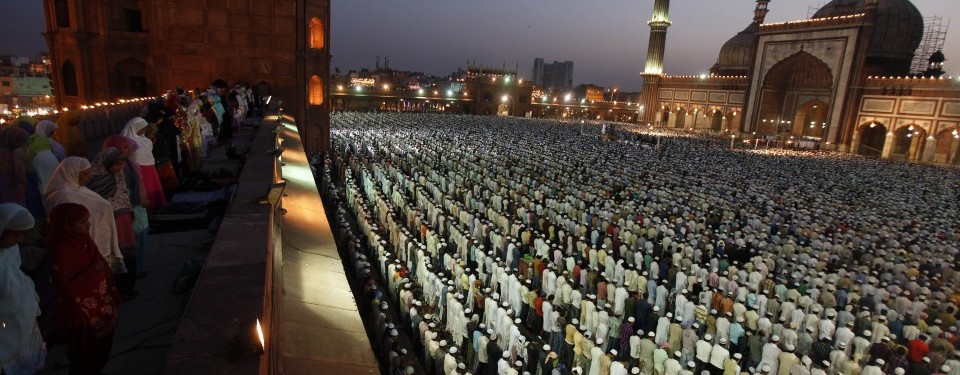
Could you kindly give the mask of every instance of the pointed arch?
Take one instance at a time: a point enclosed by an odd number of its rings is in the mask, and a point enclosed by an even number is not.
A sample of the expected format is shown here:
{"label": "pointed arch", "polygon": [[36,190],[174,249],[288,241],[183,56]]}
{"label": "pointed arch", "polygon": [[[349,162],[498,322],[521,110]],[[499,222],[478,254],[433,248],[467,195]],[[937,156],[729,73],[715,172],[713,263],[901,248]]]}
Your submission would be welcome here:
{"label": "pointed arch", "polygon": [[311,49],[323,49],[325,46],[325,33],[324,24],[322,20],[318,17],[311,17],[309,25],[309,33],[310,37],[309,41]]}
{"label": "pointed arch", "polygon": [[63,87],[63,92],[65,96],[79,96],[76,69],[73,63],[68,60],[61,65],[61,79]]}
{"label": "pointed arch", "polygon": [[880,157],[882,154],[887,135],[887,128],[884,124],[874,121],[868,123],[862,124],[858,130],[860,133],[858,146],[856,152],[861,155]]}
{"label": "pointed arch", "polygon": [[57,28],[70,28],[71,24],[69,2],[68,0],[54,0],[53,2],[56,24]]}
{"label": "pointed arch", "polygon": [[821,60],[806,52],[801,51],[779,62],[773,66],[764,78],[764,87],[769,88],[780,88],[797,87],[813,89],[828,89],[832,87],[833,81],[833,75],[829,66]]}
{"label": "pointed arch", "polygon": [[322,80],[318,75],[313,75],[310,79],[309,85],[308,100],[309,104],[314,106],[318,106],[323,105],[324,101],[324,85]]}

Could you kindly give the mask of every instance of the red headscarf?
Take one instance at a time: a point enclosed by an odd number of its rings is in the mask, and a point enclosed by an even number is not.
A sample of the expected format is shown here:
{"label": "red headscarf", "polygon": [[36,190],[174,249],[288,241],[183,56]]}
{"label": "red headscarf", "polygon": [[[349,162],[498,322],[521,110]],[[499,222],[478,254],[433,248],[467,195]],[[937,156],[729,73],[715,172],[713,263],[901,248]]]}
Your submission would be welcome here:
{"label": "red headscarf", "polygon": [[55,287],[59,295],[57,321],[59,331],[68,334],[77,330],[88,330],[98,337],[103,337],[113,332],[117,323],[117,307],[120,301],[120,296],[115,284],[110,266],[100,253],[95,243],[88,233],[77,234],[73,229],[77,221],[85,219],[89,220],[89,212],[82,204],[64,203],[53,208],[48,217],[46,238],[49,250],[48,255]]}

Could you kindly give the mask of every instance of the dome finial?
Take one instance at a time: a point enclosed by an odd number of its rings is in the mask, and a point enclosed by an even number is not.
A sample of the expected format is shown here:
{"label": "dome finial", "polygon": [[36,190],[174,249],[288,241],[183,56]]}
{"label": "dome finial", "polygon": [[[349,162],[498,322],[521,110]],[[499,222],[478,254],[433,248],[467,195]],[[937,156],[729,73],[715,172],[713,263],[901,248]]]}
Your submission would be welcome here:
{"label": "dome finial", "polygon": [[755,14],[754,21],[758,25],[763,23],[767,14],[769,13],[768,6],[770,0],[757,0],[757,5],[755,10]]}

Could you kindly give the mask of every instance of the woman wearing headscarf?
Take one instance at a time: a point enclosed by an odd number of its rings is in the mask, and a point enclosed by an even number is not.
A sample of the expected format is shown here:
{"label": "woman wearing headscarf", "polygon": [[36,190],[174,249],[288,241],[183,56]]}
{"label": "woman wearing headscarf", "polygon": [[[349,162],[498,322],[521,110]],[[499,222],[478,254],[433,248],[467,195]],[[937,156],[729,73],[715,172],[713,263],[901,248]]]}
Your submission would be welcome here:
{"label": "woman wearing headscarf", "polygon": [[145,134],[146,128],[148,124],[146,120],[140,117],[135,117],[126,123],[126,125],[120,134],[131,139],[137,143],[138,148],[131,156],[131,160],[140,166],[141,173],[141,177],[146,195],[147,207],[152,208],[161,207],[167,205],[167,201],[162,188],[156,168],[153,153],[153,143]]}
{"label": "woman wearing headscarf", "polygon": [[[34,162],[36,154],[30,147],[19,147],[15,150],[20,155],[20,160],[26,173],[27,181],[25,196],[25,207],[36,217],[40,217],[44,216],[43,200],[40,187],[41,181],[39,176],[34,167]],[[35,126],[25,117],[21,116],[17,126],[28,134],[27,146],[29,145],[29,139],[35,132]],[[34,122],[37,120],[30,117]]]}
{"label": "woman wearing headscarf", "polygon": [[28,180],[21,156],[18,150],[26,145],[29,137],[29,133],[19,128],[13,126],[0,129],[0,203],[16,203],[22,206],[26,206],[26,193]]}
{"label": "woman wearing headscarf", "polygon": [[169,191],[175,189],[179,186],[179,162],[177,137],[179,132],[176,128],[173,121],[173,111],[169,110],[163,103],[155,102],[148,105],[147,113],[144,118],[148,123],[155,124],[157,130],[157,134],[153,139],[154,143],[153,154],[155,159],[155,163],[161,183],[165,191]]}
{"label": "woman wearing headscarf", "polygon": [[87,153],[85,142],[85,137],[80,126],[81,115],[79,111],[66,111],[58,119],[56,123],[58,128],[56,133],[55,138],[64,148],[67,156],[75,156],[86,157]]}
{"label": "woman wearing headscarf", "polygon": [[35,225],[33,216],[22,206],[11,203],[0,204],[0,372],[9,375],[27,375],[36,373],[44,364],[46,351],[36,319],[40,315],[39,300],[34,284],[29,277],[20,270],[21,262],[19,244]]}
{"label": "woman wearing headscarf", "polygon": [[70,374],[100,374],[108,361],[111,350],[114,332],[117,325],[118,305],[121,300],[114,281],[110,266],[98,250],[97,245],[89,235],[91,213],[82,204],[64,203],[55,207],[49,214],[47,229],[48,258],[55,286],[58,294],[56,324],[57,333],[68,346],[67,352]]}
{"label": "woman wearing headscarf", "polygon": [[[57,128],[53,122],[48,120],[42,120],[36,127],[36,131],[28,138],[28,146],[34,155],[33,162],[33,168],[39,179],[39,188],[41,192],[46,186],[63,157],[63,148],[49,137]],[[57,156],[57,150],[55,150],[55,146],[60,148],[60,156]]]}
{"label": "woman wearing headscarf", "polygon": [[140,167],[129,159],[138,147],[136,142],[122,135],[110,135],[103,143],[102,148],[115,148],[121,151],[123,167],[122,171],[134,212],[134,231],[136,238],[136,269],[139,277],[145,276],[146,272],[144,266],[144,256],[147,245],[146,240],[149,228],[144,207],[146,206],[146,195],[140,175]]}
{"label": "woman wearing headscarf", "polygon": [[184,174],[200,169],[200,163],[202,156],[202,124],[206,121],[201,113],[202,101],[198,99],[192,102],[183,114],[179,114],[175,120],[181,132],[181,146],[182,154],[181,165]]}
{"label": "woman wearing headscarf", "polygon": [[92,170],[90,162],[83,158],[77,157],[69,157],[60,163],[45,191],[45,207],[51,210],[58,205],[65,203],[74,203],[84,205],[90,213],[91,218],[90,235],[102,255],[117,269],[118,273],[122,273],[122,254],[119,247],[117,232],[114,218],[113,209],[110,203],[94,192],[84,186],[91,178]]}
{"label": "woman wearing headscarf", "polygon": [[133,226],[133,208],[130,192],[123,172],[125,161],[121,150],[111,147],[102,149],[92,163],[92,171],[90,181],[87,182],[86,187],[99,195],[110,203],[113,209],[114,218],[117,230],[118,242],[125,266],[129,272],[116,278],[117,284],[125,300],[132,300],[136,295],[134,289],[138,274],[137,270],[136,251],[137,241]]}

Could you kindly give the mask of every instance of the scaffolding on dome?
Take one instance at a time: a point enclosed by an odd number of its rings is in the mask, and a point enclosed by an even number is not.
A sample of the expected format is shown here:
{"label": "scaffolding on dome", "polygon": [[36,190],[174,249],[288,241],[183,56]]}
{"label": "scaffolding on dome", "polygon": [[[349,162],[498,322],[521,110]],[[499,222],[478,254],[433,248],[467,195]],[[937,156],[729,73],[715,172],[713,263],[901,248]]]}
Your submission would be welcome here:
{"label": "scaffolding on dome", "polygon": [[817,11],[823,8],[826,3],[822,2],[817,2],[819,3],[809,5],[808,7],[808,11],[807,16],[808,19],[813,18]]}
{"label": "scaffolding on dome", "polygon": [[924,17],[924,32],[923,37],[914,57],[911,67],[911,71],[916,74],[923,73],[929,66],[929,59],[932,54],[943,49],[950,22],[949,18],[944,25],[944,22],[941,16]]}

